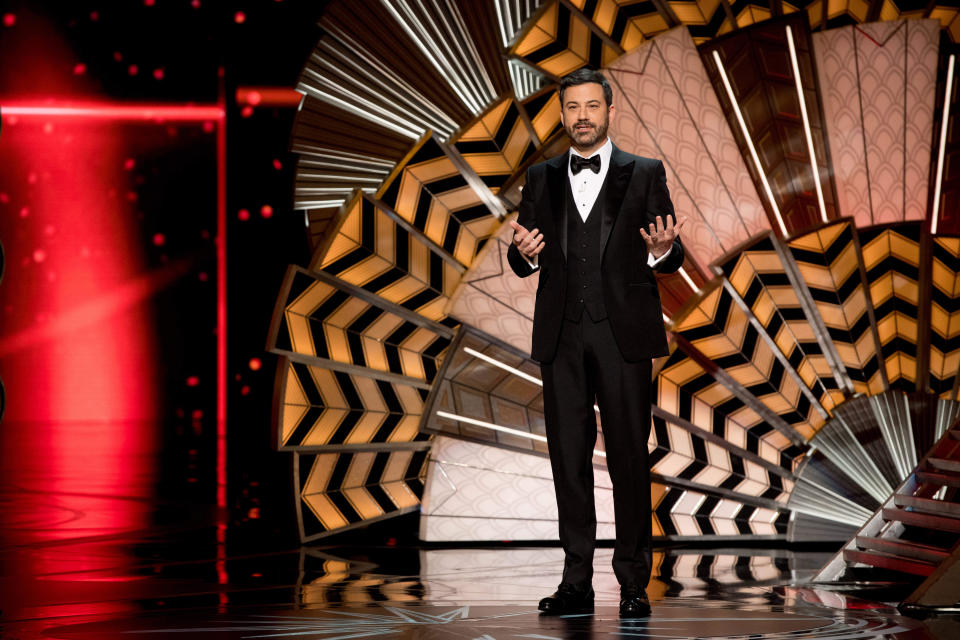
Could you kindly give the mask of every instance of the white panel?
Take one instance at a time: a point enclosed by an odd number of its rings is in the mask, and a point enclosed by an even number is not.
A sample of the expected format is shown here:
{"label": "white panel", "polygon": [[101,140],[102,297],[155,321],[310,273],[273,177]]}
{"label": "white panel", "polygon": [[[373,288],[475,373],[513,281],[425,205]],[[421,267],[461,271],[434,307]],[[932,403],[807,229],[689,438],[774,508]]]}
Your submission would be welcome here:
{"label": "white panel", "polygon": [[[532,540],[554,540],[558,538],[556,503],[549,460],[545,457],[525,454],[442,436],[435,439],[431,452],[420,520],[420,538],[429,541]],[[611,539],[615,538],[612,492],[608,473],[596,469],[595,476],[598,529],[598,539]]]}

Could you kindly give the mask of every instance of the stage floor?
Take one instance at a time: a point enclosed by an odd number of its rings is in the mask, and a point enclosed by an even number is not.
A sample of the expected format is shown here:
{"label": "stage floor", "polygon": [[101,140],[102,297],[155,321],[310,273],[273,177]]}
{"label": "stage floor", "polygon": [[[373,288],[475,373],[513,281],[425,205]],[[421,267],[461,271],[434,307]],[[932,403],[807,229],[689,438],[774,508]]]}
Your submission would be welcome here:
{"label": "stage floor", "polygon": [[[416,515],[403,516],[302,548],[294,538],[292,514],[278,513],[275,506],[289,503],[266,493],[263,484],[238,472],[232,517],[209,506],[212,473],[194,473],[193,451],[183,446],[183,459],[163,458],[148,445],[107,454],[102,446],[81,454],[71,449],[55,455],[47,445],[54,427],[5,424],[0,436],[0,636],[6,640],[46,638],[152,640],[194,638],[458,638],[469,640],[584,638],[831,638],[837,640],[876,638],[960,638],[958,617],[919,621],[904,617],[887,605],[853,597],[838,588],[813,588],[806,583],[830,555],[829,551],[798,552],[779,549],[713,548],[656,550],[654,578],[647,589],[654,609],[650,619],[623,621],[618,618],[618,586],[610,568],[611,548],[597,549],[594,583],[598,598],[595,614],[544,618],[537,612],[537,600],[553,591],[560,580],[563,553],[557,547],[510,544],[463,548],[422,545],[415,539]],[[68,436],[81,443],[105,435],[103,427],[70,425]]]}
{"label": "stage floor", "polygon": [[[148,534],[138,542],[141,557],[117,556],[117,539],[23,548],[18,552],[54,564],[60,559],[71,569],[22,579],[19,589],[5,572],[2,637],[91,639],[234,638],[462,638],[468,640],[595,638],[836,638],[960,638],[957,619],[919,621],[899,615],[894,608],[829,589],[802,586],[828,554],[732,549],[671,551],[656,553],[657,575],[649,587],[654,612],[649,619],[620,620],[617,608],[618,588],[609,566],[611,549],[598,549],[594,582],[598,599],[594,615],[539,616],[535,604],[559,582],[560,552],[557,548],[504,546],[499,548],[319,547],[271,553],[246,553],[224,558],[200,557],[213,548],[201,540],[212,532],[180,530],[181,542],[172,547]],[[77,568],[85,558],[91,569]],[[161,558],[176,550],[177,559]]]}

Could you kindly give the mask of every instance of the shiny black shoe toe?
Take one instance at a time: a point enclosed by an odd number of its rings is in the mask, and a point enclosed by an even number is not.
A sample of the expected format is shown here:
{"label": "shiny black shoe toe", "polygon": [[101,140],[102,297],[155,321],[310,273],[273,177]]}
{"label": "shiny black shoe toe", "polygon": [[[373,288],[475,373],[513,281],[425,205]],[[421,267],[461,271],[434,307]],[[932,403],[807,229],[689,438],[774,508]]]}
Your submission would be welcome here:
{"label": "shiny black shoe toe", "polygon": [[651,610],[650,603],[644,590],[639,587],[621,587],[621,598],[619,610],[621,618],[645,618],[650,616]]}
{"label": "shiny black shoe toe", "polygon": [[562,615],[574,613],[584,613],[593,612],[595,595],[591,586],[580,587],[566,583],[561,583],[555,593],[540,600],[538,608],[544,615]]}

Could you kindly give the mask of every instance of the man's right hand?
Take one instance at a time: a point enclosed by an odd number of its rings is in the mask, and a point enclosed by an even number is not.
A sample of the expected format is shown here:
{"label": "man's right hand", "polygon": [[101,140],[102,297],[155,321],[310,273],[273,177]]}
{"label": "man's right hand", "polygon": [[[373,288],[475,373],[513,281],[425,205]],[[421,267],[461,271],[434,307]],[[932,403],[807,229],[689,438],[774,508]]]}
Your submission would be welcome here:
{"label": "man's right hand", "polygon": [[535,227],[531,232],[514,220],[509,223],[514,230],[514,236],[513,240],[514,244],[522,255],[530,262],[534,261],[545,245],[542,234]]}

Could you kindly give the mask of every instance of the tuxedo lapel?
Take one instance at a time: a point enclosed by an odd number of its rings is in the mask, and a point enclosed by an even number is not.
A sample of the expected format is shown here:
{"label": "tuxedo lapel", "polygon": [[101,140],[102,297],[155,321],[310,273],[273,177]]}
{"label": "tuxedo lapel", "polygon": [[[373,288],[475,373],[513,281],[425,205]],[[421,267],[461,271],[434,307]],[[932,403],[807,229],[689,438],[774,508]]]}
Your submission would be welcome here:
{"label": "tuxedo lapel", "polygon": [[623,204],[623,198],[632,175],[634,161],[628,155],[623,153],[614,145],[611,155],[610,166],[605,182],[605,199],[601,224],[601,257],[605,251],[609,237],[618,214]]}
{"label": "tuxedo lapel", "polygon": [[551,218],[555,225],[559,238],[559,243],[565,263],[567,254],[567,213],[565,203],[566,192],[570,189],[566,168],[568,153],[547,162],[547,190],[550,200],[550,210],[552,214]]}

